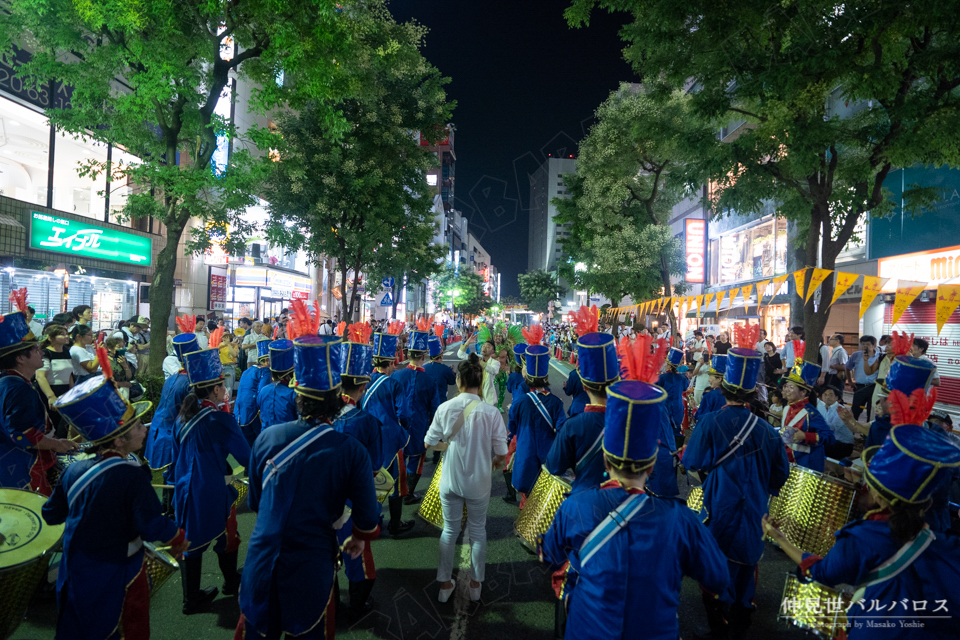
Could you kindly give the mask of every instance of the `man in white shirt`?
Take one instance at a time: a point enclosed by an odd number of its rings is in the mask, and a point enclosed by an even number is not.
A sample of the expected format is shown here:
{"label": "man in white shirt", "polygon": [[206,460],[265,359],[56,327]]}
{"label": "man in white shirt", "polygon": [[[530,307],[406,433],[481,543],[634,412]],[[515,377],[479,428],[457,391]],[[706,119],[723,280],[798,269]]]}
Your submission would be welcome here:
{"label": "man in white shirt", "polygon": [[319,328],[318,335],[334,335],[335,331],[332,321],[328,319],[325,323],[322,324]]}
{"label": "man in white shirt", "polygon": [[254,321],[251,328],[244,337],[241,347],[248,355],[248,363],[251,355],[254,355],[253,360],[256,361],[256,354],[257,342],[269,339],[267,336],[263,335],[262,330],[263,324],[259,321]]}
{"label": "man in white shirt", "polygon": [[[484,369],[484,373],[481,387],[483,400],[489,404],[496,406],[498,398],[494,380],[500,369],[500,363],[498,359],[494,357],[495,349],[494,344],[488,341],[483,344],[481,348],[480,354]],[[456,354],[461,361],[467,359],[469,347],[476,343],[476,332],[467,339],[466,343],[462,343]]]}
{"label": "man in white shirt", "polygon": [[836,334],[829,337],[828,341],[830,349],[829,357],[823,360],[823,370],[819,381],[820,385],[825,385],[833,386],[840,390],[844,389],[844,380],[841,379],[841,372],[845,371],[847,362],[849,357],[843,346],[844,338],[841,334]]}
{"label": "man in white shirt", "polygon": [[31,332],[34,336],[39,341],[42,336],[42,325],[34,320],[35,310],[33,306],[27,306],[25,313],[25,318],[28,326]]}

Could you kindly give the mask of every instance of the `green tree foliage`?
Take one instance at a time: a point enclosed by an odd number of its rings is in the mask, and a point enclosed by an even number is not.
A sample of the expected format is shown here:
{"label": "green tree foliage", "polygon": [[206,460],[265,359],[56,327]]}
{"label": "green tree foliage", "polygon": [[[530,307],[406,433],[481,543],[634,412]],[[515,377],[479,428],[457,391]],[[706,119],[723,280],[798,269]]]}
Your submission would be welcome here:
{"label": "green tree foliage", "polygon": [[547,313],[551,301],[555,302],[563,298],[566,292],[565,288],[559,285],[557,276],[553,273],[539,269],[520,274],[518,278],[521,294],[521,298],[531,311],[542,313]]}
{"label": "green tree foliage", "polygon": [[[876,0],[841,4],[802,0],[785,3],[749,0],[730,6],[704,0],[677,3],[672,0],[575,0],[566,15],[572,25],[587,24],[593,7],[629,12],[634,20],[620,32],[628,44],[624,55],[638,73],[658,83],[658,96],[689,86],[694,110],[701,117],[727,122],[734,133],[699,160],[706,178],[712,180],[711,202],[716,212],[753,213],[774,201],[780,214],[797,224],[797,234],[790,242],[803,251],[803,264],[831,269],[865,213],[881,218],[895,207],[882,185],[892,168],[923,164],[960,164],[960,72],[960,17],[951,3],[887,3]],[[807,335],[822,335],[830,311],[812,300],[802,310]],[[914,186],[904,193],[904,207],[916,213],[939,198],[939,190]],[[822,286],[821,297],[830,300],[834,290],[830,278]],[[816,358],[817,340],[808,340],[806,358]]]}
{"label": "green tree foliage", "polygon": [[[436,163],[436,157],[420,142],[417,131],[433,137],[443,136],[453,105],[447,101],[443,86],[449,82],[419,54],[425,29],[413,24],[400,25],[386,19],[376,36],[379,48],[389,49],[394,63],[376,70],[363,96],[341,100],[336,107],[350,127],[338,140],[328,137],[322,111],[311,106],[281,119],[279,127],[283,141],[266,192],[270,214],[269,238],[287,247],[305,250],[316,261],[323,255],[336,258],[344,283],[349,271],[402,278],[404,272],[421,280],[429,275],[444,249],[429,246],[434,233],[433,201],[425,172]],[[344,319],[357,295],[356,280],[352,291],[341,299]]]}
{"label": "green tree foliage", "polygon": [[[9,0],[0,14],[0,54],[24,43],[34,56],[18,73],[29,82],[61,81],[73,87],[71,108],[47,111],[58,130],[120,145],[140,158],[134,166],[92,161],[80,168],[81,174],[110,176],[113,184],[137,184],[138,190],[128,198],[124,215],[131,218],[154,216],[165,228],[166,244],[157,258],[150,296],[151,319],[155,327],[166,327],[171,310],[174,278],[180,241],[192,218],[200,221],[187,251],[202,252],[217,237],[231,254],[238,251],[251,227],[240,215],[256,201],[256,188],[265,173],[266,153],[275,138],[259,128],[246,131],[242,140],[232,125],[214,112],[222,95],[229,99],[231,74],[246,78],[255,87],[248,99],[249,110],[259,114],[280,107],[300,108],[308,104],[327,136],[344,130],[347,124],[332,105],[335,99],[361,91],[370,73],[395,56],[390,49],[364,46],[388,14],[380,3],[325,0],[211,0],[201,3],[182,0]],[[229,168],[218,173],[210,167],[219,134],[235,140]],[[151,342],[153,353],[164,353],[165,331],[153,331]],[[160,374],[162,357],[150,360],[151,373]]]}
{"label": "green tree foliage", "polygon": [[486,294],[483,288],[484,282],[481,276],[469,270],[462,268],[458,271],[448,266],[435,277],[431,279],[434,284],[434,292],[433,296],[434,304],[439,308],[446,308],[451,302],[456,312],[472,315],[480,314],[490,307],[493,303],[492,299]]}

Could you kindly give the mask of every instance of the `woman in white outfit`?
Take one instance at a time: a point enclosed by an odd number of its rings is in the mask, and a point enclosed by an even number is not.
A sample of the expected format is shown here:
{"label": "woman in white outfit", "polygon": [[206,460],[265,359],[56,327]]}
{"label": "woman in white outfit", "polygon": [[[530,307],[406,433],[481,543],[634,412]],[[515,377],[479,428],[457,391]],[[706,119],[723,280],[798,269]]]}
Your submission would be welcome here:
{"label": "woman in white outfit", "polygon": [[492,474],[503,466],[507,450],[507,436],[502,417],[495,406],[481,400],[480,391],[483,366],[477,355],[471,354],[458,365],[457,384],[460,394],[440,405],[425,438],[426,448],[446,451],[439,488],[444,524],[440,540],[440,556],[437,579],[441,584],[438,601],[447,602],[457,585],[452,578],[456,542],[460,532],[464,502],[467,508],[467,530],[471,547],[471,570],[470,597],[474,602],[480,599],[481,584],[484,578],[486,547],[485,525],[490,495]]}

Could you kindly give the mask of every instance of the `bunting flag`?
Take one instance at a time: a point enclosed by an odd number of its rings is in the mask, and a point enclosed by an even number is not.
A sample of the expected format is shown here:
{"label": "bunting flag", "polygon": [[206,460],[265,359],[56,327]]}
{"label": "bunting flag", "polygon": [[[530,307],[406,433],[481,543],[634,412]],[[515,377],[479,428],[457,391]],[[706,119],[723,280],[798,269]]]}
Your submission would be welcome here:
{"label": "bunting flag", "polygon": [[937,335],[939,335],[943,327],[960,303],[960,284],[942,284],[938,286],[936,308]]}
{"label": "bunting flag", "polygon": [[826,269],[814,268],[810,279],[807,292],[805,298],[805,302],[809,301],[815,291],[820,287],[823,282],[833,271]]}
{"label": "bunting flag", "polygon": [[705,296],[702,294],[695,297],[697,308],[697,312],[696,317],[699,318],[703,309],[703,305]]}
{"label": "bunting flag", "polygon": [[749,306],[749,300],[751,295],[751,291],[754,285],[752,284],[748,284],[741,289],[741,292],[745,308]]}
{"label": "bunting flag", "polygon": [[903,280],[898,280],[891,324],[896,324],[902,315],[910,305],[926,287],[928,283]]}
{"label": "bunting flag", "polygon": [[709,311],[709,308],[716,294],[714,293],[708,293],[704,295],[704,300],[703,309]]}
{"label": "bunting flag", "polygon": [[732,309],[737,298],[741,292],[741,288],[735,288],[730,290],[729,291],[728,308]]}
{"label": "bunting flag", "polygon": [[772,280],[767,279],[756,284],[757,303],[758,309],[762,304],[762,298],[765,293],[767,288]]}
{"label": "bunting flag", "polygon": [[859,278],[859,274],[847,273],[838,271],[836,274],[833,297],[828,307],[833,305],[856,281]]}
{"label": "bunting flag", "polygon": [[717,304],[716,309],[718,316],[723,301],[729,292],[726,290],[717,293]]}
{"label": "bunting flag", "polygon": [[864,275],[863,292],[861,298],[859,314],[859,319],[862,319],[866,311],[889,279],[873,276],[868,276]]}
{"label": "bunting flag", "polygon": [[806,290],[805,286],[807,271],[811,268],[806,267],[796,271],[791,274],[794,278],[798,295],[803,298]]}
{"label": "bunting flag", "polygon": [[772,282],[773,286],[773,292],[771,300],[778,295],[784,284],[789,277],[789,274],[785,274],[787,275],[778,276],[774,278]]}

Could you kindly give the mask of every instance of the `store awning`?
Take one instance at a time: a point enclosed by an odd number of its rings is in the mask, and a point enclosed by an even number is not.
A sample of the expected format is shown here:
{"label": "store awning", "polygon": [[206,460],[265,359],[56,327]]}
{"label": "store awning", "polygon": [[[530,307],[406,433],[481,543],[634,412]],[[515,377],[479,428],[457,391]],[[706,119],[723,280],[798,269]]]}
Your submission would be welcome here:
{"label": "store awning", "polygon": [[4,215],[0,215],[0,226],[11,226],[9,227],[24,229],[25,227],[19,222],[11,216]]}

